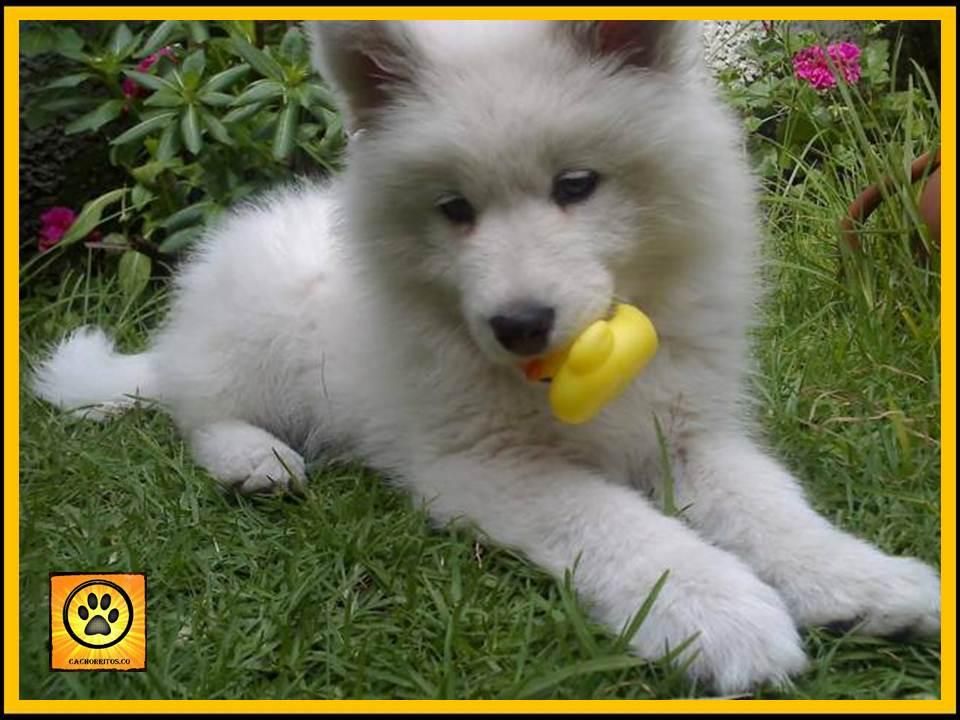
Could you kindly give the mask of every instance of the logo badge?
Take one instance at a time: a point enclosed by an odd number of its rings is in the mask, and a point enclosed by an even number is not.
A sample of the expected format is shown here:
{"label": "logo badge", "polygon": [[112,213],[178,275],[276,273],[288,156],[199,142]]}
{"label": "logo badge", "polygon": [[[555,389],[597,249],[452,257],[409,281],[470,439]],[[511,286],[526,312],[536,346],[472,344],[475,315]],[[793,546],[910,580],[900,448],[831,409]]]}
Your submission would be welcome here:
{"label": "logo badge", "polygon": [[111,573],[99,574],[59,573],[50,575],[51,670],[146,670],[146,584],[144,575]]}

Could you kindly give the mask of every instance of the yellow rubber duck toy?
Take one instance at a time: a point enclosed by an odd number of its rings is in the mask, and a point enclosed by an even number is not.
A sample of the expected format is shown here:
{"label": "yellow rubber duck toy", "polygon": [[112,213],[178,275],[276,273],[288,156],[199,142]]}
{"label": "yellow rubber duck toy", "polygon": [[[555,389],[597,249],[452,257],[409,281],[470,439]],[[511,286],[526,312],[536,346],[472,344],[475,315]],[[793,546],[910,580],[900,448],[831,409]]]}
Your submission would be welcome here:
{"label": "yellow rubber duck toy", "polygon": [[596,321],[577,337],[568,348],[532,361],[524,367],[528,379],[534,381],[552,379],[549,395],[550,404],[555,417],[564,423],[579,424],[589,421],[607,404],[621,394],[635,376],[641,372],[655,354],[658,346],[657,333],[650,319],[636,307],[620,303],[615,309],[611,319]]}

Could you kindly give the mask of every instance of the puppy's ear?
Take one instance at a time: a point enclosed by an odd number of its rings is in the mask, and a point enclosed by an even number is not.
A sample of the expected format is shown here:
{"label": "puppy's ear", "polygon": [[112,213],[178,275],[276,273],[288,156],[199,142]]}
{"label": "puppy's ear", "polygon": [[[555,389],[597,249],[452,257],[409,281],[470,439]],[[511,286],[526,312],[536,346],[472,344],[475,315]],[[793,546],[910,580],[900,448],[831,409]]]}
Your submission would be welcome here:
{"label": "puppy's ear", "polygon": [[559,33],[591,56],[618,60],[621,67],[628,66],[671,72],[684,72],[696,66],[704,52],[701,24],[694,21],[566,21],[559,23]]}
{"label": "puppy's ear", "polygon": [[393,96],[411,84],[421,56],[409,33],[402,23],[391,21],[309,21],[304,24],[310,39],[312,61],[316,69],[332,88],[338,97],[346,128],[351,132],[375,122],[377,113],[388,103]]}

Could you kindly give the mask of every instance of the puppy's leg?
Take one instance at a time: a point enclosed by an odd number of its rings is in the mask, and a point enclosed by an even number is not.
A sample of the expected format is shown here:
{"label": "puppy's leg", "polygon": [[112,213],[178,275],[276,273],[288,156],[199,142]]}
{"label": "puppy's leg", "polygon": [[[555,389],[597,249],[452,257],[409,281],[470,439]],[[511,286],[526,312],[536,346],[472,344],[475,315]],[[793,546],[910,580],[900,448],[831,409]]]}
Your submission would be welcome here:
{"label": "puppy's leg", "polygon": [[684,445],[675,491],[677,507],[687,506],[683,514],[705,537],[744,559],[758,575],[780,591],[797,621],[803,625],[847,624],[862,621],[861,631],[884,636],[906,630],[935,635],[940,628],[940,583],[936,571],[915,559],[889,556],[867,543],[835,528],[809,506],[797,481],[746,438],[710,436],[693,439]]}
{"label": "puppy's leg", "polygon": [[780,596],[736,557],[706,543],[681,522],[663,515],[633,490],[612,484],[582,468],[543,459],[551,454],[546,448],[543,453],[503,454],[490,457],[445,457],[414,469],[410,482],[438,521],[465,519],[475,524],[496,543],[518,549],[557,577],[572,567],[575,587],[596,617],[617,633],[630,621],[664,571],[670,571],[664,587],[632,643],[634,653],[651,660],[697,635],[684,657],[694,656],[689,673],[723,693],[744,691],[766,681],[781,682],[804,667],[805,658],[795,626]]}
{"label": "puppy's leg", "polygon": [[189,433],[189,441],[195,460],[212,474],[223,485],[247,494],[287,488],[305,480],[305,467],[303,458],[285,443],[264,430],[239,420],[224,420],[198,427]]}

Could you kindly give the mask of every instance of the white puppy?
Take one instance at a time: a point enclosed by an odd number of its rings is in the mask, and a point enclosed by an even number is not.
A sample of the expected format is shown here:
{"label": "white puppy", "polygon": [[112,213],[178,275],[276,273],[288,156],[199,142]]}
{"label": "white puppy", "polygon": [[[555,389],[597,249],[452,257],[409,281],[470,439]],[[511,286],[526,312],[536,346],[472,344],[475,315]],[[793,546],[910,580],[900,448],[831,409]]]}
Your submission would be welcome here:
{"label": "white puppy", "polygon": [[[937,572],[916,560],[891,557],[829,524],[809,507],[797,482],[750,438],[741,405],[756,287],[757,221],[752,183],[739,152],[737,127],[715,98],[699,67],[702,39],[694,22],[451,23],[327,22],[309,24],[317,67],[336,91],[352,135],[345,174],[326,186],[298,185],[238,211],[212,231],[179,274],[169,318],[143,355],[119,356],[100,330],[82,330],[64,341],[36,372],[35,389],[53,403],[101,415],[130,403],[129,393],[155,398],[172,414],[199,463],[222,483],[250,493],[304,478],[304,456],[345,451],[402,484],[427,504],[436,521],[465,520],[558,576],[575,565],[575,586],[596,617],[619,632],[666,570],[669,578],[631,649],[650,659],[694,636],[690,674],[726,694],[784,680],[806,665],[796,626],[861,620],[864,633],[939,632],[940,594]],[[651,317],[662,339],[658,355],[625,394],[585,426],[565,426],[551,418],[544,385],[528,383],[518,362],[556,348],[608,311],[615,299],[636,304]],[[663,428],[680,518],[662,513],[663,467],[654,418]]]}

